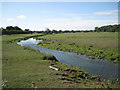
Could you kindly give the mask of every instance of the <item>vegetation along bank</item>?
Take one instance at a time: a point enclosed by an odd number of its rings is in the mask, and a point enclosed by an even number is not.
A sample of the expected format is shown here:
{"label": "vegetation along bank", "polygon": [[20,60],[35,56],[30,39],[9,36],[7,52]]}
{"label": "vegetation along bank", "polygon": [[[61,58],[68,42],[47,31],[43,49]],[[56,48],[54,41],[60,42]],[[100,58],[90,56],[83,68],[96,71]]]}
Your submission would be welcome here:
{"label": "vegetation along bank", "polygon": [[[96,76],[92,76],[88,74],[88,73],[77,67],[74,67],[66,65],[57,61],[54,56],[43,53],[40,52],[31,48],[17,45],[16,42],[21,39],[25,38],[29,36],[34,36],[34,34],[21,34],[17,35],[15,34],[13,35],[4,35],[2,36],[3,40],[2,41],[3,46],[2,53],[3,51],[2,66],[2,78],[3,82],[2,87],[5,88],[117,88],[120,86],[119,83],[118,79],[114,80],[107,80],[101,79]],[[48,66],[52,66],[58,68],[60,69],[58,70],[59,71],[53,70]],[[14,40],[15,38],[15,42]]]}
{"label": "vegetation along bank", "polygon": [[41,39],[44,41],[42,42],[41,42],[37,45],[45,48],[48,48],[58,50],[69,52],[71,52],[83,55],[87,55],[89,57],[87,58],[95,59],[97,57],[99,59],[107,59],[109,61],[116,63],[120,63],[120,58],[118,54],[118,34],[117,32],[111,33],[113,32],[88,32],[86,33],[83,32],[79,33],[71,33],[55,34],[51,34],[40,37],[36,37],[36,39]]}

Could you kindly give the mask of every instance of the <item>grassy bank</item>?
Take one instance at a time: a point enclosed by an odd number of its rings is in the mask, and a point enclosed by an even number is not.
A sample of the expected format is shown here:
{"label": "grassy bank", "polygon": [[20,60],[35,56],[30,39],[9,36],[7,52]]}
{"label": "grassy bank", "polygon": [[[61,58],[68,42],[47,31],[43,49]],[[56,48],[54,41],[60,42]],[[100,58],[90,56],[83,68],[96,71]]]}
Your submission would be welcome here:
{"label": "grassy bank", "polygon": [[52,49],[64,51],[77,53],[78,54],[82,54],[82,55],[84,54],[88,56],[89,58],[94,59],[95,59],[96,56],[99,59],[108,59],[106,60],[111,61],[115,63],[120,63],[120,60],[118,54],[118,34],[116,31],[115,33],[109,32],[98,32],[100,33],[95,32],[83,33],[85,32],[81,33],[83,32],[79,33],[71,33],[57,34],[47,35],[42,37],[36,38],[39,39],[44,39],[45,42],[42,42],[38,44],[39,46]]}
{"label": "grassy bank", "polygon": [[[40,53],[39,51],[26,47],[20,46],[16,44],[16,40],[15,42],[14,39],[21,38],[23,38],[27,36],[32,36],[30,35],[3,35],[2,38],[3,38],[2,42],[2,74],[3,84],[4,82],[3,88],[30,88],[34,87],[41,88],[102,88],[100,87],[105,88],[111,87],[115,88],[119,87],[118,81],[114,80],[114,81],[103,80],[99,78],[95,80],[95,76],[88,75],[87,72],[85,72],[79,68],[66,65],[56,61],[54,61],[55,59],[52,55],[48,55],[44,53]],[[59,71],[56,71],[49,68],[49,66],[59,67]],[[12,42],[9,41],[13,40],[12,41]]]}

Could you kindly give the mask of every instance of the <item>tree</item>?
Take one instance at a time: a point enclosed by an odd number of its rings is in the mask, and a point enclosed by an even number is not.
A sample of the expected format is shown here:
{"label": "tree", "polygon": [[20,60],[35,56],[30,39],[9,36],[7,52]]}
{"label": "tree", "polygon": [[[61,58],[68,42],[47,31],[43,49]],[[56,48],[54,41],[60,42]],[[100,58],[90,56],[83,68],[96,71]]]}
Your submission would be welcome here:
{"label": "tree", "polygon": [[16,27],[15,25],[14,30],[18,30],[22,31],[22,29],[17,26]]}
{"label": "tree", "polygon": [[73,30],[70,32],[75,33],[75,31]]}
{"label": "tree", "polygon": [[120,31],[120,24],[116,25],[110,25],[99,27],[95,27],[95,30],[93,31],[98,32],[116,32]]}
{"label": "tree", "polygon": [[62,30],[57,31],[60,33],[62,33]]}
{"label": "tree", "polygon": [[12,26],[8,26],[7,25],[6,30],[14,30],[16,29]]}
{"label": "tree", "polygon": [[52,34],[53,33],[57,34],[59,32],[56,30],[52,30]]}
{"label": "tree", "polygon": [[31,31],[29,29],[25,29],[25,31]]}
{"label": "tree", "polygon": [[14,26],[7,26],[6,29],[2,28],[1,27],[2,33],[3,34],[9,34],[7,35],[14,34],[21,34],[34,33],[32,31],[28,31],[30,30],[28,29],[24,31],[20,28],[17,26],[12,27]]}
{"label": "tree", "polygon": [[95,27],[95,32],[99,31],[98,30],[98,27]]}
{"label": "tree", "polygon": [[51,34],[51,30],[48,28],[46,28],[45,33],[47,34]]}

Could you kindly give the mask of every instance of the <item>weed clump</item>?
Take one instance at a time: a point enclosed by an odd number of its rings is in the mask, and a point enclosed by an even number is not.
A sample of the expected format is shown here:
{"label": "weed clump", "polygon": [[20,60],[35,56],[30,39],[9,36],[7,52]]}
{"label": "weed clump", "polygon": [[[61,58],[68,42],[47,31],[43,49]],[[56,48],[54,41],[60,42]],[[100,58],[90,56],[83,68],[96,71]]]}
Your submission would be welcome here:
{"label": "weed clump", "polygon": [[58,61],[55,56],[51,55],[45,55],[43,58],[43,60],[49,60],[54,61]]}

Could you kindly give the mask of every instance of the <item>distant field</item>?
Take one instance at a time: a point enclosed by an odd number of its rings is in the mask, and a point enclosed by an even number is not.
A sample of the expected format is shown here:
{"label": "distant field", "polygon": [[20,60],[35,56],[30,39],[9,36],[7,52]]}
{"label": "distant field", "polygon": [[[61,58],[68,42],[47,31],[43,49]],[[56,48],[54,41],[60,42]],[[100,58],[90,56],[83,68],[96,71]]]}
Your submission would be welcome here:
{"label": "distant field", "polygon": [[20,38],[28,37],[29,36],[40,35],[42,34],[33,33],[35,34],[16,34],[8,35],[4,35],[4,37],[2,37],[2,41],[9,41]]}
{"label": "distant field", "polygon": [[[98,57],[100,59],[108,59],[110,61],[118,62],[118,33],[116,32],[112,33],[114,32],[89,32],[87,33],[84,32],[80,33],[72,33],[56,34],[48,35],[40,37],[38,38],[43,38],[49,41],[47,42],[49,43],[44,44],[46,43],[39,43],[39,47],[40,46],[47,48],[55,49],[63,51],[74,52],[80,54],[87,54],[88,56],[90,55],[93,57],[91,58]],[[51,40],[53,41],[50,41]]]}

